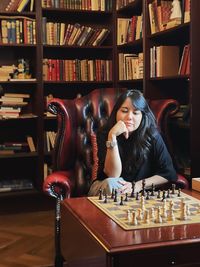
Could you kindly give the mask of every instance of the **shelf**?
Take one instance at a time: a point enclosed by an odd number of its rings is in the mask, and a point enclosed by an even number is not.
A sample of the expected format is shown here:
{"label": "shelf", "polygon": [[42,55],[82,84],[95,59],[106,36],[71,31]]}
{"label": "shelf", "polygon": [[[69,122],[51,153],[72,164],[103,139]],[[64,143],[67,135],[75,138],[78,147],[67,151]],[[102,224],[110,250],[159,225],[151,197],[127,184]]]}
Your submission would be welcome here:
{"label": "shelf", "polygon": [[0,159],[9,159],[24,158],[34,158],[38,156],[38,153],[36,152],[28,152],[26,153],[22,153],[6,154],[0,154]]}

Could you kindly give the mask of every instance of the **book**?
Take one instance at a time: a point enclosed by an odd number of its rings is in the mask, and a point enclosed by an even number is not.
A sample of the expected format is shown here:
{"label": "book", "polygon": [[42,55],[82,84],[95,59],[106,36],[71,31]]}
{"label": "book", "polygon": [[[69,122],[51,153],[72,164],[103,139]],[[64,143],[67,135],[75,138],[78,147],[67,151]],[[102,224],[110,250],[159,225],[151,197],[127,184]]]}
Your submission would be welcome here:
{"label": "book", "polygon": [[185,73],[189,71],[188,70],[187,68],[191,65],[189,64],[190,62],[189,56],[190,50],[189,52],[190,48],[190,45],[189,44],[184,46],[182,55],[180,64],[178,73],[181,75],[185,75],[190,73]]}
{"label": "book", "polygon": [[29,148],[31,152],[35,152],[36,150],[33,140],[34,139],[30,136],[27,136],[27,142],[29,146]]}
{"label": "book", "polygon": [[156,57],[155,61],[156,67],[156,76],[158,77],[162,77],[178,75],[179,65],[179,47],[177,46],[160,46],[156,47]]}
{"label": "book", "polygon": [[25,98],[30,98],[30,94],[20,93],[4,93],[4,96],[7,97],[18,98],[16,97]]}
{"label": "book", "polygon": [[184,23],[190,22],[190,10],[191,0],[185,0],[184,3],[185,3],[184,10]]}
{"label": "book", "polygon": [[25,8],[29,2],[31,0],[22,0],[19,5],[17,9],[18,12],[22,12]]}

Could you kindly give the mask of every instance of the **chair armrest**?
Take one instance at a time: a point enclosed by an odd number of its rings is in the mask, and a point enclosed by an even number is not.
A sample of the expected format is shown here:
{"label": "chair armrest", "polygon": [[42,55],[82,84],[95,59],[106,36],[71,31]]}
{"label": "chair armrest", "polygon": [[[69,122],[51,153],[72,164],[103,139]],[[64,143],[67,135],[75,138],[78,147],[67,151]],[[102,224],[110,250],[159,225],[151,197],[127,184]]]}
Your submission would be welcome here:
{"label": "chair armrest", "polygon": [[189,183],[187,179],[183,176],[181,174],[177,174],[177,178],[178,176],[176,183],[177,186],[182,189],[189,189]]}
{"label": "chair armrest", "polygon": [[56,171],[46,177],[43,184],[43,191],[49,195],[52,196],[56,198],[60,197],[60,199],[69,198],[71,195],[73,191],[74,187],[73,179],[69,178],[72,176],[72,173],[68,171]]}

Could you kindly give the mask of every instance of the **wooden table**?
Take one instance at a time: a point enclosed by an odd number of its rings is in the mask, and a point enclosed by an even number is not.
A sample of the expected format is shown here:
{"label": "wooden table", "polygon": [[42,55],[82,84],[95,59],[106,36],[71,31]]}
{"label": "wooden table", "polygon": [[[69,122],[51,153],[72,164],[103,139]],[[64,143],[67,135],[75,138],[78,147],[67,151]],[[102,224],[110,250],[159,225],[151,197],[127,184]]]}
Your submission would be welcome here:
{"label": "wooden table", "polygon": [[[174,266],[195,267],[200,266],[200,223],[175,226],[161,227],[127,231],[123,229],[94,205],[86,197],[81,198],[74,198],[64,200],[61,206],[61,249],[63,257],[69,262],[68,266],[117,267],[121,266],[130,267],[144,267],[152,266],[157,267]],[[200,194],[194,191],[184,191],[187,193],[200,200]]]}

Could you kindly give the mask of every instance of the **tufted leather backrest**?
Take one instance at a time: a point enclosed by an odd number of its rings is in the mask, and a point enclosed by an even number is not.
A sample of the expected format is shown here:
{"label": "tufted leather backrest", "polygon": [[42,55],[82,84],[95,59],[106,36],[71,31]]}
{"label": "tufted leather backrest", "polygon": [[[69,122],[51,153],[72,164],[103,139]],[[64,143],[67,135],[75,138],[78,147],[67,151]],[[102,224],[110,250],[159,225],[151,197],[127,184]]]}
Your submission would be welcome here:
{"label": "tufted leather backrest", "polygon": [[[104,124],[109,116],[118,97],[124,89],[107,88],[105,89],[97,89],[85,96],[71,100],[53,99],[49,104],[49,110],[56,114],[58,119],[58,128],[54,151],[54,170],[66,170],[71,172],[74,180],[75,185],[73,195],[78,196],[86,194],[89,188],[91,182],[93,161],[92,153],[91,134],[92,131],[96,132],[97,129]],[[174,100],[150,100],[149,104],[156,117],[159,127],[167,133],[167,120],[171,114],[177,111],[178,103]],[[169,142],[169,137],[165,139]]]}

